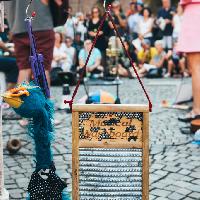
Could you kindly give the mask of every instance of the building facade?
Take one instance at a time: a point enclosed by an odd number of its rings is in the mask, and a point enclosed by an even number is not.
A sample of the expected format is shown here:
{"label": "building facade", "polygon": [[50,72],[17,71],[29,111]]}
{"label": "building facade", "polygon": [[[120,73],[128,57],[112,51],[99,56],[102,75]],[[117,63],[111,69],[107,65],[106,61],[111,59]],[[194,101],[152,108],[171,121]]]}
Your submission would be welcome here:
{"label": "building facade", "polygon": [[[80,12],[86,13],[90,11],[92,7],[96,4],[97,0],[69,0],[69,4],[73,9],[73,13]],[[129,5],[130,0],[121,0],[123,8],[123,9],[127,9]]]}

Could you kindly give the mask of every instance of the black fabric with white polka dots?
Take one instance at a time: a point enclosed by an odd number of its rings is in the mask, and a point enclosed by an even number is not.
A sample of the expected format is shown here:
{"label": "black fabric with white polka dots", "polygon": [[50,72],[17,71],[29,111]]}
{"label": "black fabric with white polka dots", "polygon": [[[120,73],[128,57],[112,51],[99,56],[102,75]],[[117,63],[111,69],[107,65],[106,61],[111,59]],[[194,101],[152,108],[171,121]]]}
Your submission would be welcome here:
{"label": "black fabric with white polka dots", "polygon": [[66,183],[59,178],[56,174],[55,171],[55,167],[52,167],[47,175],[47,179],[46,180],[42,178],[38,172],[34,172],[31,177],[31,179],[28,187],[28,191],[30,195],[30,199],[33,200],[62,200],[62,193],[63,189],[67,187]]}

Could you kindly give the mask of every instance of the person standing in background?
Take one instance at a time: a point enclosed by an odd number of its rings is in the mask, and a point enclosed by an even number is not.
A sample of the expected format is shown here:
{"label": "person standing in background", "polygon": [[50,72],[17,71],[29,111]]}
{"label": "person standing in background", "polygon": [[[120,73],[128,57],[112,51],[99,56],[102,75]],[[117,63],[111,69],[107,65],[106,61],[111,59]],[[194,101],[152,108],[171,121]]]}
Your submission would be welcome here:
{"label": "person standing in background", "polygon": [[172,22],[173,14],[173,10],[171,6],[171,1],[169,0],[162,0],[162,8],[159,9],[157,17],[159,21],[161,19],[165,21],[165,26],[163,32],[163,41],[165,50],[167,51],[172,49],[172,37],[173,29]]}
{"label": "person standing in background", "polygon": [[150,8],[146,7],[143,10],[142,15],[139,21],[138,22],[138,35],[141,41],[144,39],[147,39],[151,41],[151,44],[153,44],[152,39],[153,34],[152,33],[153,25],[153,21],[154,21],[152,17],[151,16],[151,12]]}
{"label": "person standing in background", "polygon": [[132,15],[135,14],[136,8],[136,2],[138,1],[131,1],[129,4],[129,8],[126,13],[126,16],[127,18]]}
{"label": "person standing in background", "polygon": [[65,24],[64,25],[64,32],[65,36],[70,37],[74,40],[76,30],[77,24],[78,26],[78,21],[76,17],[73,16],[72,11],[73,11],[71,6],[70,8],[69,6],[68,11],[68,18]]}
{"label": "person standing in background", "polygon": [[179,4],[178,3],[177,11],[175,15],[173,17],[173,23],[172,21],[173,29],[173,36],[172,34],[173,39],[173,43],[178,41],[178,37],[180,33],[182,20],[183,18],[183,9],[181,5]]}
{"label": "person standing in background", "polygon": [[[137,12],[137,8],[136,3],[131,2],[130,4],[132,8],[132,14],[130,15],[129,16],[127,20],[130,37],[130,40],[133,40],[137,38],[138,36],[138,21],[139,21],[141,16],[140,15],[138,11]],[[133,11],[134,9],[134,13]]]}
{"label": "person standing in background", "polygon": [[76,62],[76,49],[72,46],[73,42],[72,38],[68,37],[67,38],[66,36],[65,41],[62,45],[63,45],[64,52],[68,55],[71,65],[70,70],[71,72],[72,66],[73,68]]}
{"label": "person standing in background", "polygon": [[136,6],[137,4],[137,10],[141,16],[144,6],[144,4],[142,0],[137,0]]}
{"label": "person standing in background", "polygon": [[[81,33],[81,41],[84,41],[87,33],[87,29],[85,25],[85,18],[83,13],[80,12],[76,14],[77,19],[77,23],[75,35],[76,37],[76,33]],[[75,36],[74,39],[75,41]]]}
{"label": "person standing in background", "polygon": [[[27,17],[26,13],[26,9],[30,1],[24,0],[18,1],[11,1],[5,2],[5,9],[6,9],[9,26],[13,37],[12,37],[15,47],[15,53],[19,70],[18,84],[26,80],[29,81],[31,77],[32,71],[31,73],[31,68],[29,60],[30,52],[30,43],[25,22],[25,18]],[[53,57],[54,39],[53,22],[49,6],[48,5],[48,0],[39,0],[37,1],[33,1],[31,5],[31,10],[36,12],[36,16],[32,23],[33,29],[33,33],[36,40],[38,54],[39,53],[43,54],[44,58],[44,64],[47,80],[50,86],[50,78],[49,73],[51,68],[51,64]],[[62,5],[62,0],[54,0],[58,5]]]}
{"label": "person standing in background", "polygon": [[192,81],[193,101],[193,110],[184,116],[178,118],[180,121],[185,122],[190,122],[194,119],[200,118],[200,38],[199,40],[200,34],[200,28],[199,24],[200,20],[200,0],[181,0],[180,2],[184,9],[183,20],[182,19],[181,30],[179,36],[178,42],[177,49],[179,52],[183,52],[187,54],[187,57],[188,63],[192,77]]}
{"label": "person standing in background", "polygon": [[[120,36],[124,36],[126,32],[127,28],[127,22],[126,17],[123,12],[121,6],[120,2],[117,0],[115,0],[112,4],[112,13],[113,19],[115,24],[118,29]],[[112,24],[110,20],[109,22],[109,27],[111,28],[110,35],[111,36],[115,36],[115,33],[113,25]]]}
{"label": "person standing in background", "polygon": [[[107,38],[109,34],[110,29],[107,21],[105,21],[102,29],[99,33],[99,36],[96,43],[95,47],[99,49],[101,52],[102,58],[101,63],[105,68],[106,64],[106,49],[108,46],[108,42]],[[90,22],[89,20],[88,31],[88,38],[92,40],[93,41],[96,36],[97,31],[99,26],[100,26],[101,22],[101,16],[100,9],[97,7],[93,7],[92,10],[92,16]]]}

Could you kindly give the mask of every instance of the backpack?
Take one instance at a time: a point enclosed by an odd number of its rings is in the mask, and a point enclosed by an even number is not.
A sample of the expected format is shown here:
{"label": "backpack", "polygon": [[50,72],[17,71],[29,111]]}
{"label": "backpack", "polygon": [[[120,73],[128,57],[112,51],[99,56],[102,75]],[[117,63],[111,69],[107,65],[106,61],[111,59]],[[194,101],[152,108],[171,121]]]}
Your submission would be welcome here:
{"label": "backpack", "polygon": [[68,9],[69,5],[68,0],[63,0],[63,2],[61,6],[58,6],[55,2],[54,0],[50,0],[49,3],[51,13],[52,15],[54,28],[55,27],[64,25],[67,20],[68,16]]}

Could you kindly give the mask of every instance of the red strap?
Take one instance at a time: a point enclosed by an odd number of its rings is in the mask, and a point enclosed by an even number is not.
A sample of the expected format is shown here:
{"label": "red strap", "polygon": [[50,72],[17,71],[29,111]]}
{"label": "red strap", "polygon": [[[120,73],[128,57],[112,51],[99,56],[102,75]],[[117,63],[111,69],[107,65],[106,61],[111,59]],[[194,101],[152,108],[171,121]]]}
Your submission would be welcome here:
{"label": "red strap", "polygon": [[78,82],[73,93],[72,98],[70,101],[65,100],[64,103],[66,103],[64,104],[69,103],[70,108],[72,111],[72,107],[74,99],[77,93],[82,79],[83,79],[85,71],[86,71],[86,68],[89,61],[89,59],[91,55],[93,49],[97,41],[99,34],[99,33],[102,29],[105,19],[106,21],[107,16],[107,12],[105,12],[102,19],[99,27],[97,31],[97,33],[94,40],[92,44],[92,46],[90,50],[84,66],[83,69],[82,74],[81,74]]}
{"label": "red strap", "polygon": [[86,68],[93,49],[97,41],[99,34],[99,33],[102,29],[104,22],[107,17],[109,17],[112,24],[116,33],[120,40],[120,42],[121,42],[125,52],[129,59],[136,75],[139,82],[148,100],[149,104],[149,110],[151,113],[152,109],[152,104],[149,96],[145,88],[143,83],[140,78],[136,69],[134,65],[131,57],[129,53],[126,49],[121,37],[118,30],[110,13],[111,6],[112,5],[108,6],[108,9],[104,14],[99,27],[97,31],[97,33],[93,42],[92,47],[89,52],[88,56],[86,60],[86,62],[83,68],[83,71],[76,86],[72,96],[72,99],[68,101],[66,100],[64,101],[65,105],[67,103],[69,103],[70,108],[72,111],[72,107],[74,99],[78,91],[78,89],[80,85],[82,79],[83,79]]}
{"label": "red strap", "polygon": [[139,82],[148,100],[149,104],[149,110],[151,113],[152,109],[152,104],[149,96],[145,88],[143,83],[140,78],[136,69],[134,65],[131,57],[129,53],[126,49],[121,37],[117,28],[111,15],[110,12],[111,7],[109,5],[108,9],[107,14],[108,12],[108,17],[109,17],[116,32],[117,36],[118,36],[123,47],[125,52],[129,59],[133,68]]}

